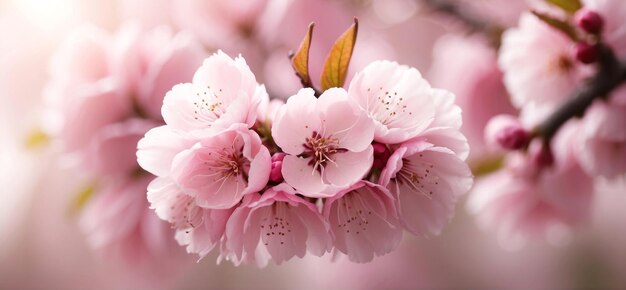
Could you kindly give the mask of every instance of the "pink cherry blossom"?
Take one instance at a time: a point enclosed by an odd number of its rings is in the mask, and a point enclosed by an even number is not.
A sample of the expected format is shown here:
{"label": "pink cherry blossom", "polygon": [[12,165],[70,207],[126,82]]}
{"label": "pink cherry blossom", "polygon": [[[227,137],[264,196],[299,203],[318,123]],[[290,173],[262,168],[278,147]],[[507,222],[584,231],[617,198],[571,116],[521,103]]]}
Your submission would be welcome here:
{"label": "pink cherry blossom", "polygon": [[155,258],[166,258],[171,261],[181,253],[178,247],[172,238],[173,232],[166,224],[159,220],[149,208],[144,193],[146,187],[150,180],[146,175],[135,180],[126,180],[119,182],[114,181],[101,184],[103,188],[98,191],[98,195],[91,200],[82,211],[80,219],[80,225],[85,234],[89,243],[93,248],[101,250],[103,254],[120,257],[128,262],[134,263],[154,261]]}
{"label": "pink cherry blossom", "polygon": [[381,173],[379,183],[393,192],[398,200],[399,213],[404,226],[409,231],[417,235],[427,236],[438,235],[452,216],[457,198],[468,191],[472,185],[473,181],[472,173],[466,163],[451,150],[443,147],[437,147],[430,143],[420,140],[414,140],[403,144],[395,151],[389,159],[386,166]]}
{"label": "pink cherry blossom", "polygon": [[494,229],[504,241],[513,241],[532,236],[545,236],[549,238],[555,232],[583,222],[589,217],[593,187],[593,179],[584,172],[576,159],[574,147],[574,140],[578,124],[569,122],[555,138],[552,143],[554,154],[554,164],[550,167],[540,167],[534,162],[532,157],[526,156],[519,152],[509,155],[504,168],[479,180],[472,191],[468,204],[469,211],[477,216],[479,224],[485,228]]}
{"label": "pink cherry blossom", "polygon": [[455,95],[443,89],[432,89],[431,95],[435,108],[433,121],[424,131],[410,140],[425,140],[432,144],[452,150],[457,156],[463,160],[468,158],[470,150],[467,138],[460,130],[463,122],[461,115],[461,110],[455,102]]}
{"label": "pink cherry blossom", "polygon": [[389,144],[399,143],[407,140],[422,132],[434,119],[434,105],[432,101],[432,90],[430,86],[416,69],[400,65],[394,62],[382,61],[375,61],[354,76],[349,87],[349,95],[374,121],[376,130],[374,139],[379,142]]}
{"label": "pink cherry blossom", "polygon": [[159,218],[170,223],[172,227],[176,230],[176,240],[181,245],[186,246],[188,253],[196,253],[202,258],[208,254],[221,240],[226,227],[226,223],[233,211],[233,208],[225,209],[209,209],[198,206],[193,197],[186,194],[171,180],[167,178],[159,177],[151,182],[148,187],[148,200],[150,203],[150,208],[154,209]]}
{"label": "pink cherry blossom", "polygon": [[371,261],[374,257],[386,254],[394,250],[398,245],[402,237],[402,230],[399,220],[395,200],[391,194],[382,186],[365,181],[361,181],[349,187],[340,191],[334,196],[325,201],[323,211],[325,217],[329,221],[335,248],[348,256],[351,261],[362,263]]}
{"label": "pink cherry blossom", "polygon": [[622,176],[626,173],[626,132],[625,128],[626,120],[626,105],[620,105],[613,102],[597,101],[587,110],[584,117],[582,128],[578,143],[578,158],[582,166],[589,175],[596,176],[602,176],[611,179]]}
{"label": "pink cherry blossom", "polygon": [[573,43],[565,34],[551,27],[530,13],[525,13],[520,17],[519,26],[508,30],[504,33],[499,58],[499,64],[504,73],[504,82],[511,95],[511,99],[514,105],[519,108],[533,102],[552,107],[561,103],[589,73],[590,69],[573,59],[571,51]]}
{"label": "pink cherry blossom", "polygon": [[312,89],[302,89],[295,95],[289,98],[286,103],[278,112],[272,128],[272,135],[277,145],[287,154],[282,163],[282,173],[284,180],[302,194],[309,197],[327,197],[332,195],[335,187],[346,187],[360,180],[368,173],[373,161],[373,150],[371,144],[374,133],[374,126],[369,118],[349,99],[346,90],[339,88],[326,90],[317,100]]}
{"label": "pink cherry blossom", "polygon": [[256,120],[257,108],[266,95],[264,86],[258,84],[253,74],[242,57],[238,57],[234,60],[223,52],[219,51],[204,61],[203,65],[198,69],[193,78],[193,82],[176,85],[167,93],[163,102],[162,113],[165,122],[174,129],[190,132],[194,131],[199,132],[209,128],[214,132],[228,128],[232,124],[243,123],[251,127]]}
{"label": "pink cherry blossom", "polygon": [[314,204],[296,195],[297,193],[293,188],[286,184],[282,183],[265,191],[262,195],[256,193],[247,197],[241,205],[233,213],[227,224],[225,244],[229,258],[237,265],[243,261],[250,263],[255,263],[263,268],[271,260],[278,264],[288,260],[295,256],[302,258],[308,252],[316,256],[321,256],[327,252],[331,244],[328,225]]}
{"label": "pink cherry blossom", "polygon": [[[238,203],[244,195],[261,190],[266,184],[269,178],[271,165],[270,156],[267,148],[262,145],[259,137],[255,132],[248,130],[244,124],[237,124],[230,128],[209,136],[198,141],[191,146],[179,152],[172,158],[170,176],[182,191],[195,198],[198,206],[209,208],[224,209],[230,208]],[[162,161],[158,154],[150,155],[153,159],[141,162],[143,164],[158,164]],[[141,160],[143,146],[149,147],[151,139],[147,136],[144,142],[140,142],[138,155]],[[169,148],[163,148],[165,156]],[[173,144],[178,141],[172,140]],[[159,138],[163,136],[155,136]]]}

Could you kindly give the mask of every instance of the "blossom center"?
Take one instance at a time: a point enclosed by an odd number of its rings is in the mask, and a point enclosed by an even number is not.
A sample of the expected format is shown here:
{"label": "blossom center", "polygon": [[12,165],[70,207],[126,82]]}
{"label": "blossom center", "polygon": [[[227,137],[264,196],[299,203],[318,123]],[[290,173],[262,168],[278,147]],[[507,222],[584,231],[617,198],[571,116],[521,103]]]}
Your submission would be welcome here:
{"label": "blossom center", "polygon": [[267,209],[267,216],[262,219],[260,223],[261,237],[265,246],[270,246],[270,244],[277,244],[284,245],[285,241],[290,239],[286,237],[292,232],[290,224],[286,217],[287,217],[288,205],[282,202],[275,202],[270,209]]}
{"label": "blossom center", "polygon": [[344,152],[348,150],[339,147],[339,140],[332,136],[325,137],[320,134],[313,132],[312,136],[306,138],[306,142],[302,145],[306,148],[304,149],[303,156],[307,158],[312,158],[308,165],[312,165],[314,170],[322,170],[328,162],[332,163],[336,165],[332,158],[334,154]]}
{"label": "blossom center", "polygon": [[247,179],[247,173],[250,166],[250,161],[244,157],[241,150],[236,150],[233,145],[233,148],[221,148],[223,149],[209,152],[207,158],[202,162],[213,172],[209,175],[215,178],[213,181],[218,182],[233,177],[243,176]]}
{"label": "blossom center", "polygon": [[346,234],[353,234],[358,235],[367,230],[369,223],[368,218],[372,215],[372,211],[365,206],[364,202],[356,190],[351,192],[347,193],[338,201],[338,223],[337,227],[345,230]]}
{"label": "blossom center", "polygon": [[195,93],[195,99],[193,103],[194,109],[194,119],[200,121],[205,122],[210,127],[212,122],[220,118],[225,112],[225,104],[221,99],[219,95],[222,91],[222,89],[217,90],[217,92],[209,86]]}
{"label": "blossom center", "polygon": [[174,229],[186,229],[187,234],[188,233],[195,228],[199,227],[203,223],[204,219],[201,208],[198,207],[191,196],[180,193],[176,196],[176,203],[169,208],[176,214],[173,214],[169,221]]}
{"label": "blossom center", "polygon": [[367,110],[371,114],[373,118],[377,120],[382,124],[386,126],[392,126],[400,124],[405,121],[405,119],[413,114],[407,107],[405,97],[394,91],[385,91],[382,86],[377,89],[367,88],[368,99]]}

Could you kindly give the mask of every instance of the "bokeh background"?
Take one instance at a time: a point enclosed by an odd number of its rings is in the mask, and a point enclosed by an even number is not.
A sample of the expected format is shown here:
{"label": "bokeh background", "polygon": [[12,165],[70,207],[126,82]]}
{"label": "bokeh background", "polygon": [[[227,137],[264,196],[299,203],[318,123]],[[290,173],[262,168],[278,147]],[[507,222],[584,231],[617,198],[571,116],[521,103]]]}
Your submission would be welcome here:
{"label": "bokeh background", "polygon": [[[359,16],[361,26],[351,69],[352,73],[375,59],[389,59],[418,68],[434,84],[454,91],[453,86],[481,68],[470,61],[473,55],[461,53],[471,49],[472,37],[462,24],[432,12],[417,1],[407,0],[293,0],[271,1],[272,7],[245,24],[246,30],[253,26],[254,34],[239,38],[214,32],[197,22],[213,17],[201,12],[212,7],[199,1],[135,0],[116,1],[108,0],[1,0],[0,5],[0,183],[0,288],[13,289],[260,289],[553,289],[626,288],[626,182],[608,184],[598,181],[591,221],[570,233],[554,233],[554,238],[531,240],[523,245],[512,244],[479,227],[467,210],[464,198],[459,202],[455,216],[441,236],[424,239],[406,235],[397,251],[365,264],[354,264],[340,257],[334,262],[330,254],[323,258],[307,257],[260,269],[253,266],[234,267],[229,263],[215,264],[215,253],[195,264],[195,256],[184,257],[192,262],[174,268],[162,265],[142,266],[109,257],[91,249],[79,227],[76,214],[70,209],[76,195],[87,181],[79,172],[64,165],[52,141],[32,144],[33,134],[45,125],[42,91],[49,78],[49,62],[54,52],[71,31],[84,25],[94,25],[114,34],[124,23],[133,22],[147,28],[166,25],[176,30],[187,30],[199,38],[209,52],[221,48],[231,55],[242,53],[261,82],[266,84],[272,97],[286,98],[300,86],[290,69],[287,53],[298,46],[309,22],[316,21],[312,57],[313,74],[318,75],[324,56],[333,42],[351,23],[354,16]],[[484,17],[506,25],[514,25],[518,14],[526,7],[523,1],[499,0],[468,0],[463,2]],[[232,11],[244,11],[258,1],[204,1],[230,3]],[[496,110],[508,112],[506,94],[497,97],[503,104]],[[465,104],[460,98],[459,103],[468,112],[481,103]],[[449,65],[459,67],[451,80],[445,77],[454,73],[446,71]],[[474,114],[488,119],[489,112]]]}

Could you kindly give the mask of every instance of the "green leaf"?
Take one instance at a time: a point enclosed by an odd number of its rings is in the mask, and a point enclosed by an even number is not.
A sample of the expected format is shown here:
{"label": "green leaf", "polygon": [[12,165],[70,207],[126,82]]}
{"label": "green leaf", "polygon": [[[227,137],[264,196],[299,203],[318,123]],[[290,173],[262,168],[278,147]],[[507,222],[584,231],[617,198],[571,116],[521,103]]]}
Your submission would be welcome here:
{"label": "green leaf", "polygon": [[471,168],[473,173],[475,177],[480,177],[494,172],[499,169],[503,167],[504,163],[504,158],[501,156],[496,156],[492,157],[489,157],[478,160],[472,163]]}
{"label": "green leaf", "polygon": [[544,0],[548,3],[558,7],[565,11],[569,13],[574,13],[582,7],[581,1],[577,0]]}
{"label": "green leaf", "polygon": [[576,42],[578,41],[578,37],[575,28],[568,23],[564,21],[543,13],[535,11],[532,11],[532,13],[545,23],[567,35],[569,38]]}
{"label": "green leaf", "polygon": [[309,24],[307,33],[302,41],[298,50],[295,54],[291,55],[291,63],[293,68],[297,75],[300,79],[304,87],[312,87],[312,82],[310,77],[308,65],[309,63],[309,54],[312,36],[314,26],[313,22]]}
{"label": "green leaf", "polygon": [[321,85],[323,91],[333,87],[342,87],[345,81],[347,75],[349,63],[352,56],[358,30],[358,19],[356,17],[353,25],[338,38],[326,59],[321,78]]}
{"label": "green leaf", "polygon": [[24,147],[29,150],[34,150],[44,146],[45,145],[50,141],[50,137],[42,130],[38,128],[36,128],[31,131],[24,142]]}

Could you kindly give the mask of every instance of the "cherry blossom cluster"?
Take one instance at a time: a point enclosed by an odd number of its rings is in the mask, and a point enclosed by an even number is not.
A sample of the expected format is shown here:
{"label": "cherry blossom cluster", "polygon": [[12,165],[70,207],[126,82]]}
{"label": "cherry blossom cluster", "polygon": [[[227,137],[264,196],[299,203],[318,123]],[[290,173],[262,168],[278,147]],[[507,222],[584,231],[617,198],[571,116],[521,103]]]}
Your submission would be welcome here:
{"label": "cherry blossom cluster", "polygon": [[466,161],[469,149],[464,135],[460,133],[461,111],[454,103],[455,97],[449,92],[431,87],[416,69],[386,61],[375,61],[354,76],[347,89],[335,87],[319,93],[310,88],[301,89],[284,102],[276,99],[270,101],[264,86],[259,83],[241,56],[234,59],[220,51],[205,60],[190,82],[176,85],[166,94],[161,111],[165,125],[150,130],[138,144],[137,159],[142,168],[157,176],[148,187],[148,200],[158,216],[176,228],[175,239],[189,251],[203,257],[216,248],[220,251],[218,260],[228,259],[237,265],[244,263],[265,266],[270,260],[278,264],[295,256],[303,257],[307,252],[318,257],[330,252],[341,252],[354,262],[367,262],[396,248],[405,230],[420,236],[438,235],[452,216],[456,199],[471,188],[473,178]]}
{"label": "cherry blossom cluster", "polygon": [[[554,5],[539,3],[532,12],[522,12],[518,26],[504,31],[498,57],[498,63],[503,75],[504,84],[511,98],[512,103],[519,112],[516,116],[510,114],[494,116],[485,127],[485,142],[491,147],[506,153],[503,168],[477,181],[469,202],[470,210],[477,215],[482,224],[496,229],[502,238],[524,238],[529,235],[544,235],[549,238],[589,219],[595,180],[600,179],[610,180],[623,179],[626,173],[626,94],[621,84],[624,80],[624,66],[622,61],[626,59],[626,5],[623,1],[607,0],[586,0],[582,1],[562,1]],[[558,1],[545,1],[553,4]]]}

